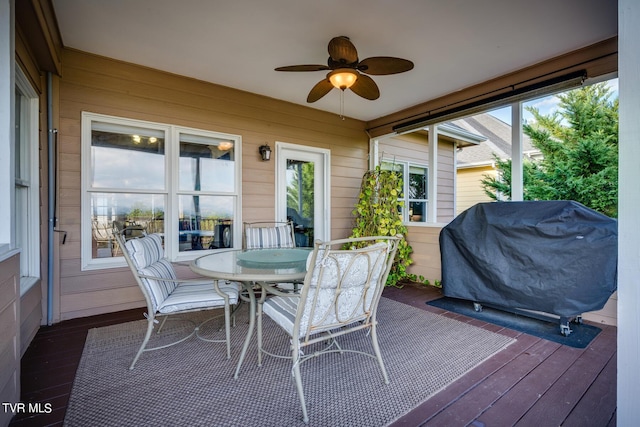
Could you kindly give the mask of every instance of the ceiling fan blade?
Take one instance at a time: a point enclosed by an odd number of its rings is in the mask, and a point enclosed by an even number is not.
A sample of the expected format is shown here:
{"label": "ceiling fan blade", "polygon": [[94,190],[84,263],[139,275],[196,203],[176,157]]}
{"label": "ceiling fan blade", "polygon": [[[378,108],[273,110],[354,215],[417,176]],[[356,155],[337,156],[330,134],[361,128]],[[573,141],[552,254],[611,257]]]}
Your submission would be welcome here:
{"label": "ceiling fan blade", "polygon": [[324,79],[317,83],[311,90],[307,98],[307,103],[311,103],[315,102],[320,99],[333,89],[334,87],[328,79]]}
{"label": "ceiling fan blade", "polygon": [[379,89],[377,85],[372,78],[366,75],[359,74],[356,81],[350,89],[355,93],[360,96],[366,99],[370,100],[374,100],[379,98],[380,94]]}
{"label": "ceiling fan blade", "polygon": [[275,71],[284,71],[292,72],[304,71],[302,72],[309,71],[315,71],[330,70],[329,66],[323,65],[308,64],[310,65],[296,65],[279,67],[275,68]]}
{"label": "ceiling fan blade", "polygon": [[331,60],[332,60],[341,64],[350,64],[357,63],[358,59],[358,55],[355,47],[346,36],[340,36],[338,37],[334,37],[329,43],[328,50]]}
{"label": "ceiling fan blade", "polygon": [[358,64],[357,69],[362,72],[372,75],[387,75],[405,72],[411,70],[414,66],[413,62],[405,59],[390,57],[371,57],[363,60]]}

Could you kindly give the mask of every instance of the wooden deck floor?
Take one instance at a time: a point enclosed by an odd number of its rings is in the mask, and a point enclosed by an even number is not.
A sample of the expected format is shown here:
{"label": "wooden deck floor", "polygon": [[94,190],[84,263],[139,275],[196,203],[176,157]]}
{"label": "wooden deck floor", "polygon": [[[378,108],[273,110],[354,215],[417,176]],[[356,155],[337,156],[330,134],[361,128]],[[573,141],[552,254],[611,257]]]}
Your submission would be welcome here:
{"label": "wooden deck floor", "polygon": [[[556,426],[616,426],[616,327],[606,326],[586,350],[572,348],[428,306],[424,302],[440,297],[439,289],[429,287],[406,286],[402,289],[392,288],[385,289],[384,296],[416,307],[442,314],[517,338],[517,342],[479,366],[396,422],[393,426],[533,426],[537,427]],[[90,328],[141,319],[141,309],[68,321],[49,327],[42,327],[21,361],[22,402],[50,403],[52,410],[50,414],[16,416],[10,425],[16,427],[62,425],[77,366],[81,356],[87,332]]]}

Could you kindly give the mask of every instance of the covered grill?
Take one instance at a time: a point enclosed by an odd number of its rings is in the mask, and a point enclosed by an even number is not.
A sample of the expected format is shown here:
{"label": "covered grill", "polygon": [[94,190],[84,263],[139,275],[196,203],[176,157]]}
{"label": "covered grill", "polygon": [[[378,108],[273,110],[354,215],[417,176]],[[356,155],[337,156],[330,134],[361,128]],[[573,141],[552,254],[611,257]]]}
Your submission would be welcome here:
{"label": "covered grill", "polygon": [[442,288],[445,296],[463,299],[500,308],[533,310],[560,316],[562,333],[569,334],[568,319],[579,317],[585,312],[601,309],[617,287],[617,221],[573,201],[485,202],[474,206],[461,214],[441,231],[440,244],[442,267]]}

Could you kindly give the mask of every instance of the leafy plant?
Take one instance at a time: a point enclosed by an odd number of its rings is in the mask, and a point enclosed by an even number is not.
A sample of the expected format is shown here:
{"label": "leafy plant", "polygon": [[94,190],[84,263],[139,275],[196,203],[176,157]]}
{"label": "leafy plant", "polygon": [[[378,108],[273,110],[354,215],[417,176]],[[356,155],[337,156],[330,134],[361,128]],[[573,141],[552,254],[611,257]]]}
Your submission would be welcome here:
{"label": "leafy plant", "polygon": [[[611,99],[610,90],[605,83],[599,83],[558,95],[560,110],[547,115],[541,114],[537,108],[527,107],[535,121],[523,125],[523,132],[531,138],[532,143],[544,155],[541,161],[527,161],[523,162],[524,200],[574,200],[611,217],[617,217],[618,193],[618,99]],[[511,200],[511,160],[501,160],[496,157],[496,166],[500,172],[497,178],[486,176],[482,183],[486,194],[495,199],[500,195]]]}
{"label": "leafy plant", "polygon": [[417,280],[416,276],[408,273],[407,268],[412,262],[410,256],[412,249],[406,240],[407,228],[403,223],[400,211],[403,203],[399,198],[402,194],[403,183],[400,175],[393,171],[383,170],[378,166],[373,170],[367,171],[363,177],[358,203],[353,211],[355,218],[355,225],[352,231],[351,237],[379,236],[394,236],[400,233],[403,237],[399,243],[395,259],[387,280],[386,286],[398,286],[402,280]]}

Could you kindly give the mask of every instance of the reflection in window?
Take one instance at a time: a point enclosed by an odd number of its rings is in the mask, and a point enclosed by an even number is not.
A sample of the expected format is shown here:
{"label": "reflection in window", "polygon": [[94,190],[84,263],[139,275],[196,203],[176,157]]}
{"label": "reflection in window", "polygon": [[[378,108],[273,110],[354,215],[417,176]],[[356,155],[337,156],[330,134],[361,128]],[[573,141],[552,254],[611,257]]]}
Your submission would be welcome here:
{"label": "reflection in window", "polygon": [[179,190],[184,191],[202,191],[233,192],[235,188],[235,165],[234,161],[235,153],[235,144],[231,140],[188,134],[180,134],[180,155]]}
{"label": "reflection in window", "polygon": [[91,136],[91,162],[92,166],[91,183],[91,188],[99,188],[161,190],[165,188],[165,143],[164,132],[136,127],[97,122],[93,122]]}
{"label": "reflection in window", "polygon": [[286,175],[287,183],[287,219],[293,223],[295,232],[296,247],[309,247],[313,246],[314,238],[314,227],[313,223],[314,213],[314,182],[315,166],[313,162],[308,162],[300,160],[288,159]]}
{"label": "reflection in window", "polygon": [[160,233],[163,237],[168,258],[173,260],[189,258],[189,252],[234,247],[233,226],[239,211],[239,187],[236,160],[241,137],[193,129],[187,132],[183,128],[111,117],[83,112],[83,154],[90,164],[83,168],[83,179],[88,185],[83,197],[83,211],[90,214],[83,218],[83,239],[82,243],[83,269],[122,265],[109,260],[122,255],[112,235],[114,229],[126,230],[127,237],[148,233]]}
{"label": "reflection in window", "polygon": [[179,252],[195,250],[225,248],[232,247],[232,228],[235,211],[235,201],[233,197],[225,196],[180,195],[178,210]]}
{"label": "reflection in window", "polygon": [[6,191],[7,198],[1,203],[8,203],[9,190],[14,192],[13,208],[15,241],[16,248],[20,249],[20,275],[23,286],[31,278],[40,278],[40,261],[39,252],[40,240],[39,225],[40,219],[39,191],[38,131],[37,121],[38,113],[38,96],[19,66],[16,66],[16,78],[14,111],[15,117],[15,135],[13,151],[14,160],[14,187]]}
{"label": "reflection in window", "polygon": [[92,243],[92,255],[95,259],[121,255],[112,234],[116,230],[126,230],[128,237],[138,234],[143,230],[148,233],[164,233],[165,195],[114,193],[92,193],[91,197]]}

